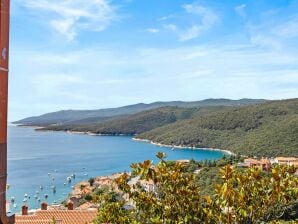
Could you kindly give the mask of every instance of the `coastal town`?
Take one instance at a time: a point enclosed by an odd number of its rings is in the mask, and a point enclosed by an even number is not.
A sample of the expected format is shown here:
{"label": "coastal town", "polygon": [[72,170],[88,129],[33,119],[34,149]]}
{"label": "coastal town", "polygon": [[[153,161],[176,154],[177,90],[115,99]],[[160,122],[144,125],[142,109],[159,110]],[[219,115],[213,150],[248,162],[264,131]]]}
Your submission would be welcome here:
{"label": "coastal town", "polygon": [[[104,199],[101,197],[106,193],[113,194],[112,199],[124,202],[123,209],[127,210],[134,209],[134,202],[129,197],[129,196],[119,189],[115,181],[124,173],[116,173],[109,176],[102,176],[88,179],[90,180],[83,181],[77,184],[67,199],[61,204],[50,205],[45,202],[42,202],[39,209],[30,209],[27,204],[23,205],[19,214],[16,215],[16,224],[46,224],[50,223],[73,224],[78,224],[93,223],[93,221],[97,216],[100,205]],[[298,176],[298,157],[276,157],[274,158],[243,158],[242,161],[232,165],[237,168],[244,169],[254,167],[264,172],[270,172],[272,168],[277,165],[282,166],[292,166],[295,170],[294,175]],[[153,192],[157,189],[152,181],[140,180],[139,176],[131,178],[127,185],[132,187],[137,183],[141,185],[146,192]],[[188,160],[176,160],[175,163],[183,164],[187,165],[192,161]],[[196,175],[200,175],[200,170],[203,168],[198,168],[193,171]]]}
{"label": "coastal town", "polygon": [[0,224],[298,224],[298,0],[277,1],[253,0],[232,1],[214,0],[145,1],[121,0],[0,0]]}

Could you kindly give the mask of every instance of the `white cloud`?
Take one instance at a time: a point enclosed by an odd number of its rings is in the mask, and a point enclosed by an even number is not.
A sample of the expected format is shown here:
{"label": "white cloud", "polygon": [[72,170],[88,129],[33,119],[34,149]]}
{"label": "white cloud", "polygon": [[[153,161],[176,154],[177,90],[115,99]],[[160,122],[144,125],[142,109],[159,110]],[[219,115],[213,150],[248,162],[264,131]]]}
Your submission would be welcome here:
{"label": "white cloud", "polygon": [[[177,34],[180,41],[188,41],[199,37],[207,32],[219,21],[218,17],[212,9],[203,6],[196,3],[191,4],[186,4],[182,6],[184,12],[179,14],[162,17],[157,21],[163,22],[167,21],[168,22],[163,24],[163,28]],[[176,20],[181,18],[183,18],[184,21],[186,21],[184,25],[178,24],[181,22]],[[168,21],[171,20],[171,24],[170,21]]]}
{"label": "white cloud", "polygon": [[[72,108],[103,108],[135,103],[172,100],[195,100],[213,97],[236,98],[250,97],[255,98],[287,98],[297,96],[298,84],[298,58],[297,52],[275,52],[270,50],[256,48],[249,45],[231,46],[226,45],[221,47],[209,45],[172,48],[147,48],[126,50],[122,49],[115,49],[93,48],[88,50],[74,51],[66,53],[45,53],[37,60],[41,52],[24,51],[27,56],[20,52],[12,52],[15,56],[12,62],[10,89],[12,98],[16,103],[9,106],[15,111],[14,105],[41,105],[34,114],[39,114],[50,111]],[[61,58],[69,59],[61,63]],[[36,61],[35,67],[31,65],[33,61]]]}
{"label": "white cloud", "polygon": [[155,34],[159,32],[159,29],[153,28],[149,28],[145,30],[150,33]]}
{"label": "white cloud", "polygon": [[245,8],[246,10],[247,5],[246,4],[242,4],[237,6],[234,8],[234,9],[237,14],[240,15],[240,16],[245,18],[247,16],[246,13]]}
{"label": "white cloud", "polygon": [[279,25],[274,28],[273,27],[273,31],[276,35],[281,36],[287,38],[291,38],[298,37],[298,14],[297,16],[293,18],[289,18],[289,20]]}
{"label": "white cloud", "polygon": [[74,40],[77,35],[79,31],[84,30],[99,31],[103,31],[113,22],[118,19],[115,7],[107,0],[41,0],[25,0],[25,6],[31,9],[38,10],[37,13],[41,16],[43,16],[43,13],[47,13],[47,19],[50,18],[49,25],[58,32],[66,37],[70,41]]}
{"label": "white cloud", "polygon": [[282,48],[282,44],[275,38],[269,35],[261,34],[253,34],[252,36],[251,34],[250,40],[251,44],[255,46],[262,47],[270,48],[276,50],[280,50]]}
{"label": "white cloud", "polygon": [[179,37],[181,41],[186,41],[197,38],[205,32],[212,28],[218,21],[218,16],[210,9],[197,4],[188,4],[183,6],[183,7],[187,13],[192,14],[193,14],[199,17],[200,21],[198,23],[193,25],[180,33],[180,37]]}
{"label": "white cloud", "polygon": [[176,32],[178,28],[177,27],[175,24],[164,24],[163,27],[168,30],[175,32]]}

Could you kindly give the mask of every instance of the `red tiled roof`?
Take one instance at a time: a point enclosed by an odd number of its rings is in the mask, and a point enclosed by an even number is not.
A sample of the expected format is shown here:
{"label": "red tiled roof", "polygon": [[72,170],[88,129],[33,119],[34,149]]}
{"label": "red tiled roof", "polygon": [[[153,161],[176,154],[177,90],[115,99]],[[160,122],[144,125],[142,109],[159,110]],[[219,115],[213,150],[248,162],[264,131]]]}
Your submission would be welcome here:
{"label": "red tiled roof", "polygon": [[22,215],[16,216],[16,224],[48,224],[52,223],[53,219],[54,218],[57,224],[89,224],[93,222],[97,215],[97,210],[46,210],[42,211],[37,211],[34,215],[20,216]]}

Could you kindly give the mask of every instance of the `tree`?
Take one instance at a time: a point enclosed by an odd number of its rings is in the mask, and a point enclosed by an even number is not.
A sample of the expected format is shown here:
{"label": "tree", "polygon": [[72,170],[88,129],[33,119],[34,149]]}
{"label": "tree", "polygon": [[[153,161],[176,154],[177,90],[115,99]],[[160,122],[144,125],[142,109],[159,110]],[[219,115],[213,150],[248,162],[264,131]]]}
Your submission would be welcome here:
{"label": "tree", "polygon": [[95,181],[95,179],[94,178],[90,178],[88,181],[91,187],[92,185],[93,187],[93,185]]}
{"label": "tree", "polygon": [[[264,175],[260,169],[252,168],[245,170],[239,170],[230,165],[225,166],[220,169],[222,183],[215,186],[215,195],[202,196],[193,172],[188,172],[185,164],[177,163],[171,163],[165,162],[165,153],[158,153],[157,157],[161,160],[157,165],[153,165],[149,160],[131,165],[132,171],[132,175],[125,173],[119,177],[116,181],[118,188],[128,195],[130,200],[134,206],[133,210],[124,210],[125,201],[115,201],[108,203],[103,203],[99,210],[99,214],[96,223],[151,223],[155,224],[174,223],[213,223],[242,224],[265,223],[278,223],[278,220],[285,217],[291,207],[295,209],[298,204],[298,178],[293,175],[295,168],[286,166],[277,166],[273,168],[271,173]],[[139,176],[139,181],[133,184],[130,182],[131,178]],[[298,218],[298,214],[295,215],[291,219]],[[152,188],[147,188],[149,184]]]}

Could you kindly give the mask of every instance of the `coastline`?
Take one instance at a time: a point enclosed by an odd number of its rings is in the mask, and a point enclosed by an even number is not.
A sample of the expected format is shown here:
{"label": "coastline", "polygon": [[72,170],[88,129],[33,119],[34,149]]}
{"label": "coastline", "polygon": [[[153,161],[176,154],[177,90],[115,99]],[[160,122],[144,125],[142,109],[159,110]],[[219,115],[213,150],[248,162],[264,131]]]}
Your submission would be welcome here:
{"label": "coastline", "polygon": [[213,151],[217,151],[222,152],[229,155],[236,155],[236,154],[228,150],[219,149],[211,148],[200,148],[187,146],[179,145],[171,145],[163,144],[146,139],[144,139],[134,138],[133,136],[132,140],[136,141],[149,143],[160,147],[166,147],[178,149],[185,149],[200,150]]}
{"label": "coastline", "polygon": [[[171,145],[163,144],[146,139],[143,139],[132,137],[132,140],[136,141],[149,143],[160,147],[165,147],[179,149],[185,149],[200,150],[213,151],[217,151],[222,152],[228,155],[236,155],[236,154],[228,150],[211,148],[203,148],[193,147],[182,145]],[[46,127],[38,126],[30,126],[22,125],[18,125],[16,126],[22,127],[26,127],[35,128],[33,129],[37,131],[52,132],[64,132],[68,134],[77,134],[81,135],[98,136],[132,136],[134,135],[118,134],[99,134],[89,131],[85,132],[81,131],[72,131],[66,130],[68,131],[58,130],[59,131],[53,130],[44,130],[42,129]]]}

